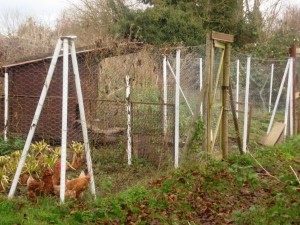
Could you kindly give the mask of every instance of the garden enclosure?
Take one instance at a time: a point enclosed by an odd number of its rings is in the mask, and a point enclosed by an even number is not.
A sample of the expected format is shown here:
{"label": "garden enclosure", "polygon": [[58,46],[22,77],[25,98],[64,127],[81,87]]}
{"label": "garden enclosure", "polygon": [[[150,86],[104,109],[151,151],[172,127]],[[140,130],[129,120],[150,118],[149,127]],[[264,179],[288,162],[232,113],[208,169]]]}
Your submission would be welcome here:
{"label": "garden enclosure", "polygon": [[[112,48],[95,49],[77,52],[78,61],[90,140],[92,146],[96,149],[109,148],[113,151],[117,148],[126,155],[127,143],[126,83],[124,78],[128,75],[131,79],[130,85],[131,91],[129,101],[131,108],[131,132],[133,157],[148,160],[158,166],[162,161],[173,164],[174,160],[174,149],[177,144],[180,149],[184,146],[187,132],[192,116],[197,110],[201,110],[201,116],[206,113],[205,104],[196,109],[196,100],[201,88],[205,82],[205,46],[187,47],[176,49],[158,49],[132,44],[128,44]],[[244,119],[243,113],[245,98],[247,67],[247,61],[250,69],[249,102],[252,107],[252,120],[248,136],[255,145],[267,130],[271,114],[287,63],[287,59],[257,59],[232,51],[231,62],[231,80],[241,133],[243,131]],[[50,63],[51,57],[24,61],[10,65],[4,67],[8,80],[8,117],[7,130],[9,136],[27,136],[34,113]],[[56,68],[36,131],[35,140],[43,139],[54,145],[59,145],[61,140],[62,76],[62,61],[59,57]],[[74,80],[70,78],[69,82],[68,129],[68,141],[82,141],[79,113],[75,90]],[[217,83],[215,105],[213,110],[211,135],[214,135],[221,103],[221,86]],[[285,108],[287,87],[285,82],[279,104],[275,120],[284,121],[283,112]],[[178,124],[179,139],[175,140],[175,107],[176,86],[179,93],[179,117]],[[229,143],[230,149],[236,149],[236,139],[231,116],[229,117]],[[190,154],[196,153],[197,159],[203,155],[199,147],[203,140],[201,136],[194,139],[195,151]],[[217,51],[214,60],[216,71],[221,54]],[[0,114],[4,121],[4,97],[3,95]],[[219,151],[217,140],[215,151]],[[180,50],[180,58],[178,59],[178,50]],[[123,157],[124,163],[128,159]],[[175,78],[180,75],[180,80]]]}
{"label": "garden enclosure", "polygon": [[[156,60],[156,56],[151,53],[141,49],[138,45],[127,45],[116,48],[95,49],[88,51],[78,51],[77,55],[85,108],[87,125],[91,144],[97,149],[106,148],[110,145],[112,149],[120,148],[126,151],[127,145],[127,117],[125,96],[126,88],[125,76],[130,76],[131,92],[129,102],[131,108],[133,151],[134,157],[146,158],[157,165],[157,158],[165,158],[174,144],[173,137],[173,116],[174,107],[173,103],[163,105],[160,94],[162,77],[158,77],[159,65]],[[9,136],[17,136],[26,137],[30,127],[50,63],[51,57],[17,63],[4,67],[8,78],[8,118],[7,129]],[[61,141],[62,105],[62,57],[59,57],[40,118],[36,128],[34,139],[38,141],[42,139],[53,145],[59,145]],[[68,124],[68,143],[83,140],[79,112],[78,102],[76,97],[74,77],[70,76],[69,83]],[[163,128],[163,107],[168,109],[167,122],[168,129]],[[70,74],[74,71],[70,65]]]}

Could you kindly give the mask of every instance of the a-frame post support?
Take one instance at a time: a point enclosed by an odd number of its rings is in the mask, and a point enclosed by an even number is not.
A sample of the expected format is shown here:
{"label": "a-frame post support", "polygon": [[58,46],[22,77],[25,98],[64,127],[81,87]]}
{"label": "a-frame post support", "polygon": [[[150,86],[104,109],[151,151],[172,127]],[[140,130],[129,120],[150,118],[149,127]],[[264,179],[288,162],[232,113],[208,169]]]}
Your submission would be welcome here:
{"label": "a-frame post support", "polygon": [[66,171],[67,138],[67,134],[68,106],[68,75],[69,67],[68,62],[69,50],[69,46],[71,43],[71,54],[74,74],[75,76],[75,82],[80,114],[86,157],[88,169],[91,179],[90,183],[91,185],[91,190],[92,194],[96,197],[95,190],[95,186],[89,145],[85,114],[81,87],[78,66],[74,41],[75,36],[66,36],[60,38],[57,43],[51,63],[49,69],[43,88],[36,110],[24,147],[10,191],[8,197],[13,198],[16,188],[31,142],[34,135],[35,131],[47,94],[53,75],[54,71],[61,48],[63,43],[63,88],[62,111],[62,129],[61,152],[61,158],[60,199],[63,204],[65,197]]}

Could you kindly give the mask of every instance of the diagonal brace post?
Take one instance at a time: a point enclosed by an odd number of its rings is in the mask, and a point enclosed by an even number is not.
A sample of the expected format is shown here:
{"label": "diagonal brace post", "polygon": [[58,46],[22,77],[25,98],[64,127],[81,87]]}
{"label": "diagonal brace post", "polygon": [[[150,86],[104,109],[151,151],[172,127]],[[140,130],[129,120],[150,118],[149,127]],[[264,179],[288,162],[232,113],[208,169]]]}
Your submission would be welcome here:
{"label": "diagonal brace post", "polygon": [[24,147],[22,153],[12,184],[8,196],[9,199],[13,198],[22,169],[25,163],[25,161],[31,142],[35,132],[36,126],[39,120],[40,116],[45,100],[48,91],[52,78],[57,61],[60,51],[62,43],[62,41],[58,40],[54,53],[48,72],[42,91],[36,110],[34,116]]}

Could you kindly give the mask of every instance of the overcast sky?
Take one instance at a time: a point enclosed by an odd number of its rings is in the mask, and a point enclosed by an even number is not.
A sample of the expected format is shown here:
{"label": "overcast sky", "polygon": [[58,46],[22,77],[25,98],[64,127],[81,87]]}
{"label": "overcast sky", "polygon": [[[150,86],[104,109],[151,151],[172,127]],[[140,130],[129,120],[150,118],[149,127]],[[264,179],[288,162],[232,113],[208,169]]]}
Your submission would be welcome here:
{"label": "overcast sky", "polygon": [[[81,0],[0,0],[1,11],[5,10],[6,11],[14,10],[16,9],[22,13],[22,14],[38,16],[39,17],[57,17],[61,11],[70,5],[70,2],[75,3],[77,3]],[[298,4],[300,7],[300,0],[282,0],[282,2],[289,2],[293,4]]]}
{"label": "overcast sky", "polygon": [[[48,25],[54,24],[57,17],[58,18],[62,11],[67,8],[70,4],[70,2],[77,3],[81,0],[0,0],[0,13],[2,17],[7,17],[7,14],[12,14],[17,13],[22,18],[26,18],[30,16],[37,18],[41,21]],[[3,23],[3,18],[0,18],[0,27]]]}
{"label": "overcast sky", "polygon": [[[66,9],[70,4],[70,2],[75,4],[80,2],[80,0],[0,0],[0,14],[9,12],[16,11],[20,13],[22,17],[32,16],[42,20],[47,23],[54,23],[55,19],[59,16],[63,9]],[[300,6],[300,0],[282,0],[282,2],[296,4]],[[0,25],[1,27],[1,20]]]}
{"label": "overcast sky", "polygon": [[[28,15],[33,15],[41,18],[48,17],[53,19],[53,18],[57,17],[62,10],[66,8],[70,5],[70,2],[77,4],[80,0],[0,0],[1,11],[7,11],[16,10],[16,9],[23,14]],[[283,2],[288,2],[294,4],[298,4],[300,7],[300,0],[283,0]]]}
{"label": "overcast sky", "polygon": [[0,0],[1,11],[6,11],[17,10],[23,14],[30,15],[32,15],[40,17],[46,16],[51,17],[57,17],[61,11],[67,7],[70,3],[70,2],[74,2],[75,3],[80,1],[76,0],[25,0]]}

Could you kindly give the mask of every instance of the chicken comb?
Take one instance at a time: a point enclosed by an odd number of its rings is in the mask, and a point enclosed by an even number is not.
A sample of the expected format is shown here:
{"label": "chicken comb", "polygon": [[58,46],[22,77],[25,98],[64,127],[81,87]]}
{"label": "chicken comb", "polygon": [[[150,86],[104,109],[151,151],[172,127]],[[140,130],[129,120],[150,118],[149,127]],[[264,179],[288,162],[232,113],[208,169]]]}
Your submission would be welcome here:
{"label": "chicken comb", "polygon": [[43,174],[48,176],[53,174],[52,170],[49,168],[48,168],[43,172],[45,173]]}

